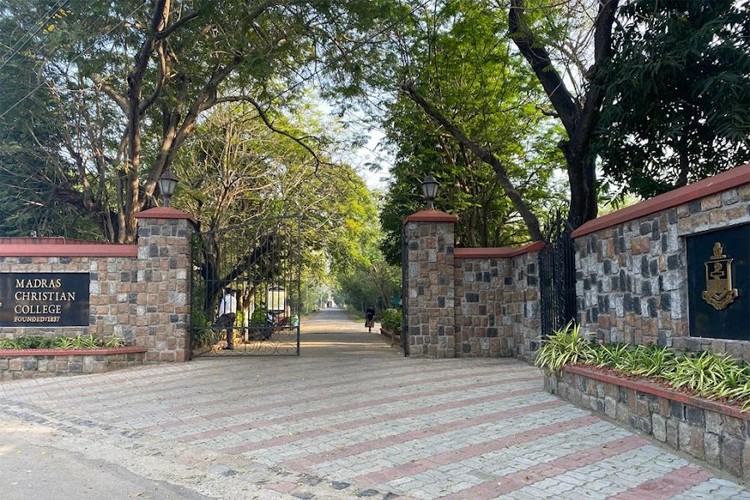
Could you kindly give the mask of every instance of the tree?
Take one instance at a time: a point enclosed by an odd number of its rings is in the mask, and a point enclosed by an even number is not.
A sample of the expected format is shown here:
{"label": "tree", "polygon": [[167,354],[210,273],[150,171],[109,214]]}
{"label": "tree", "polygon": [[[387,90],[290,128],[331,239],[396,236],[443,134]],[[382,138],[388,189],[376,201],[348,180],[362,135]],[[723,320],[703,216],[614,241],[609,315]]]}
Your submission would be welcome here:
{"label": "tree", "polygon": [[[596,0],[593,9],[578,0],[564,0],[551,6],[526,0],[511,0],[509,12],[509,35],[535,74],[565,130],[567,137],[558,144],[565,158],[570,191],[570,205],[568,221],[572,229],[597,216],[597,189],[595,156],[591,154],[591,145],[604,98],[604,86],[600,84],[603,74],[602,68],[612,54],[612,29],[620,0]],[[585,57],[587,50],[593,54],[593,61],[588,65]],[[587,23],[587,15],[593,10],[593,14]]]}
{"label": "tree", "polygon": [[620,185],[623,193],[632,193],[647,198],[714,174],[750,160],[750,51],[749,28],[750,11],[748,4],[731,1],[659,2],[651,0],[637,0],[624,5],[618,16],[622,23],[614,31],[614,50],[612,59],[606,66],[603,79],[606,91],[595,147],[602,161],[602,170],[607,177]]}
{"label": "tree", "polygon": [[[602,89],[593,83],[611,52],[611,30],[618,4],[616,0],[590,2],[570,0],[552,3],[540,0],[514,0],[509,3],[490,0],[436,0],[432,2],[408,2],[408,13],[394,11],[390,41],[383,41],[379,48],[384,52],[367,83],[391,91],[395,80],[402,95],[413,102],[445,134],[476,158],[492,168],[503,191],[523,220],[532,239],[545,240],[535,205],[517,190],[525,180],[523,165],[532,155],[532,135],[562,126],[557,145],[564,159],[568,179],[569,225],[574,228],[597,215],[597,190],[595,161],[590,154],[590,145],[603,97]],[[352,77],[340,86],[350,88],[362,80]],[[391,86],[380,77],[384,63]],[[369,97],[378,93],[370,91],[364,93]],[[555,119],[555,125],[543,118]]]}
{"label": "tree", "polygon": [[[441,183],[436,208],[448,211],[459,219],[456,228],[456,245],[463,247],[492,247],[523,244],[529,241],[530,237],[523,220],[507,197],[493,169],[479,159],[438,125],[423,119],[423,112],[408,99],[402,96],[391,108],[391,117],[387,124],[387,139],[394,151],[395,161],[391,171],[391,178],[381,211],[381,223],[385,232],[381,248],[390,264],[400,264],[402,223],[405,217],[425,207],[419,185],[426,175],[433,174]],[[514,181],[521,196],[532,204],[543,218],[543,209],[561,201],[550,184],[552,169],[550,165],[561,164],[553,145],[554,130],[548,135],[538,134],[530,148],[534,154],[514,154],[524,150],[523,145],[513,142],[513,138],[499,137],[486,140],[491,145],[501,144],[496,150],[504,149],[515,152],[507,156],[509,163],[514,163]],[[458,104],[455,109],[464,110],[468,107]]]}
{"label": "tree", "polygon": [[[98,232],[80,204],[64,198],[68,186],[75,182],[76,176],[61,154],[62,140],[60,124],[52,112],[54,100],[47,88],[38,88],[34,56],[22,50],[25,39],[19,36],[19,27],[0,15],[0,46],[8,48],[0,59],[0,116],[0,176],[0,234],[14,236],[28,236],[33,232],[39,236],[79,237],[85,235],[95,240]],[[11,108],[28,95],[24,107]]]}
{"label": "tree", "polygon": [[[323,281],[321,270],[329,269],[334,272],[351,268],[351,263],[362,259],[358,242],[373,240],[364,230],[364,221],[377,218],[362,181],[348,165],[330,162],[332,142],[326,139],[326,131],[336,131],[334,125],[316,119],[313,110],[301,106],[296,116],[285,117],[272,112],[262,117],[250,112],[254,108],[243,103],[226,103],[213,108],[181,150],[172,165],[184,185],[173,202],[195,216],[200,234],[201,276],[206,284],[203,303],[209,315],[221,290],[239,277],[251,275],[256,282],[270,281],[289,271],[287,255],[301,255],[302,273],[316,281]],[[265,124],[266,119],[297,136],[305,130],[322,139],[312,147],[301,146],[295,139],[276,133]],[[249,297],[255,291],[247,288],[245,292]],[[295,217],[292,222],[284,217]]]}
{"label": "tree", "polygon": [[[136,237],[134,213],[152,205],[157,179],[167,170],[205,112],[221,103],[242,101],[253,107],[261,117],[268,115],[270,105],[283,107],[315,72],[314,62],[337,50],[339,40],[379,9],[378,2],[281,1],[267,0],[250,4],[235,0],[151,0],[88,1],[72,0],[56,11],[56,18],[38,32],[34,28],[48,7],[44,1],[1,0],[0,9],[3,24],[16,27],[13,36],[31,35],[22,53],[32,55],[40,89],[45,89],[54,101],[50,111],[59,120],[63,156],[76,181],[60,187],[57,197],[100,215],[101,230],[107,240],[130,242]],[[23,108],[27,99],[20,99],[0,115],[0,119]],[[267,121],[265,125],[283,135],[284,131]]]}
{"label": "tree", "polygon": [[388,139],[398,160],[392,172],[394,179],[382,214],[389,233],[385,241],[390,262],[395,262],[400,243],[400,219],[422,204],[417,192],[419,183],[426,173],[434,173],[443,184],[439,204],[459,217],[457,244],[469,246],[509,245],[543,237],[538,218],[544,213],[544,207],[554,203],[547,195],[552,171],[562,164],[553,152],[558,130],[534,103],[534,94],[540,93],[533,74],[525,68],[504,37],[507,26],[504,11],[492,8],[487,2],[447,0],[426,7],[415,2],[408,23],[401,23],[395,28],[400,64],[395,71],[400,82],[399,95],[387,108],[385,123]]}

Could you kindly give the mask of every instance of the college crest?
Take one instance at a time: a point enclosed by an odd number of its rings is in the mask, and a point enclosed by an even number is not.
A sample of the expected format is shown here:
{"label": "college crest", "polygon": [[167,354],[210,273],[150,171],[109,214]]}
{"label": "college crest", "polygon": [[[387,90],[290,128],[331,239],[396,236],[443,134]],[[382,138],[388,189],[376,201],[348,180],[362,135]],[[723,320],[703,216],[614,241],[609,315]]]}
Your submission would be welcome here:
{"label": "college crest", "polygon": [[732,258],[728,258],[724,253],[724,249],[720,242],[716,242],[713,247],[713,253],[709,261],[705,262],[706,278],[706,290],[702,291],[702,297],[706,302],[717,310],[722,310],[734,302],[738,295],[738,290],[733,288],[732,279]]}

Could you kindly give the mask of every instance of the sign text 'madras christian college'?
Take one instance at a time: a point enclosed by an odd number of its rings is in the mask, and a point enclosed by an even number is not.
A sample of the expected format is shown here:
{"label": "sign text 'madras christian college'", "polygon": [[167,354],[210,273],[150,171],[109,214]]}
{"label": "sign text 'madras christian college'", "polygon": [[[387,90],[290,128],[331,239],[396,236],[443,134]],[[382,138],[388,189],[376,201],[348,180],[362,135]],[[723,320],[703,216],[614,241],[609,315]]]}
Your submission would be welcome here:
{"label": "sign text 'madras christian college'", "polygon": [[0,273],[0,326],[9,327],[70,326],[89,326],[89,293],[90,277],[89,273]]}

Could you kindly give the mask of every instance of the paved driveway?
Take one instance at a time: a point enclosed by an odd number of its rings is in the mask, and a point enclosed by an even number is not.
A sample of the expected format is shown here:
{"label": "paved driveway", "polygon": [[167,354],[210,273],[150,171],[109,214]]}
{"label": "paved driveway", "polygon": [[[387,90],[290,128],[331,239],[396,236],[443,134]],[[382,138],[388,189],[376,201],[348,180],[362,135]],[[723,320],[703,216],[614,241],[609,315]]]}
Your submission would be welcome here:
{"label": "paved driveway", "polygon": [[327,311],[305,322],[301,357],[199,359],[183,364],[152,366],[94,375],[0,383],[0,495],[3,499],[136,498],[315,498],[520,498],[631,498],[750,498],[750,492],[716,472],[544,392],[539,370],[514,360],[482,359],[429,360],[406,358],[377,334],[367,334],[358,322],[346,322],[339,312]]}

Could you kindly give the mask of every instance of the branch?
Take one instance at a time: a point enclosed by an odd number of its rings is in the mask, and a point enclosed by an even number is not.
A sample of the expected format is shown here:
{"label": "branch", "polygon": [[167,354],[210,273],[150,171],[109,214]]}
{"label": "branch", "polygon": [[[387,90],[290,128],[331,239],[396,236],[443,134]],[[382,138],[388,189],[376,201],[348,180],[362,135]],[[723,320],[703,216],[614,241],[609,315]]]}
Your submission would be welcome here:
{"label": "branch", "polygon": [[582,111],[580,115],[580,122],[576,131],[571,137],[571,142],[575,142],[577,147],[581,149],[588,146],[598,119],[599,113],[604,96],[604,88],[597,81],[599,71],[603,64],[610,58],[612,50],[612,27],[614,22],[619,0],[601,0],[599,12],[595,21],[594,47],[595,53],[594,63],[587,73],[587,77],[593,80]]}
{"label": "branch", "polygon": [[128,103],[126,99],[120,94],[110,85],[108,84],[102,79],[99,77],[95,76],[92,78],[95,85],[115,102],[122,111],[127,115],[128,109]]}
{"label": "branch", "polygon": [[163,30],[158,32],[154,33],[154,38],[157,40],[163,40],[169,37],[169,36],[189,22],[197,18],[200,14],[196,11],[195,11],[188,14],[184,17],[170,26]]}
{"label": "branch", "polygon": [[156,45],[159,63],[159,77],[152,93],[141,102],[138,111],[141,116],[154,103],[159,96],[166,85],[169,78],[169,65],[165,47],[166,43],[162,41]]}
{"label": "branch", "polygon": [[492,167],[496,174],[500,183],[516,209],[520,213],[526,224],[532,239],[539,241],[546,241],[542,235],[537,217],[533,214],[526,203],[516,189],[511,181],[506,169],[500,160],[492,154],[492,152],[473,141],[461,130],[421,96],[411,83],[402,84],[402,89],[412,101],[422,108],[429,117],[444,128],[462,145],[471,151],[481,160]]}
{"label": "branch", "polygon": [[319,167],[322,163],[317,153],[303,141],[311,136],[297,137],[290,133],[275,126],[266,113],[260,104],[249,96],[230,96],[222,98],[216,99],[216,103],[233,102],[248,102],[255,108],[259,116],[266,126],[273,132],[289,138],[308,151],[315,161],[315,173],[317,173]]}
{"label": "branch", "polygon": [[509,34],[523,56],[531,66],[537,78],[542,85],[547,95],[550,99],[562,122],[569,136],[573,135],[576,125],[579,109],[559,74],[553,66],[548,50],[532,33],[525,16],[525,0],[512,0],[509,12]]}

